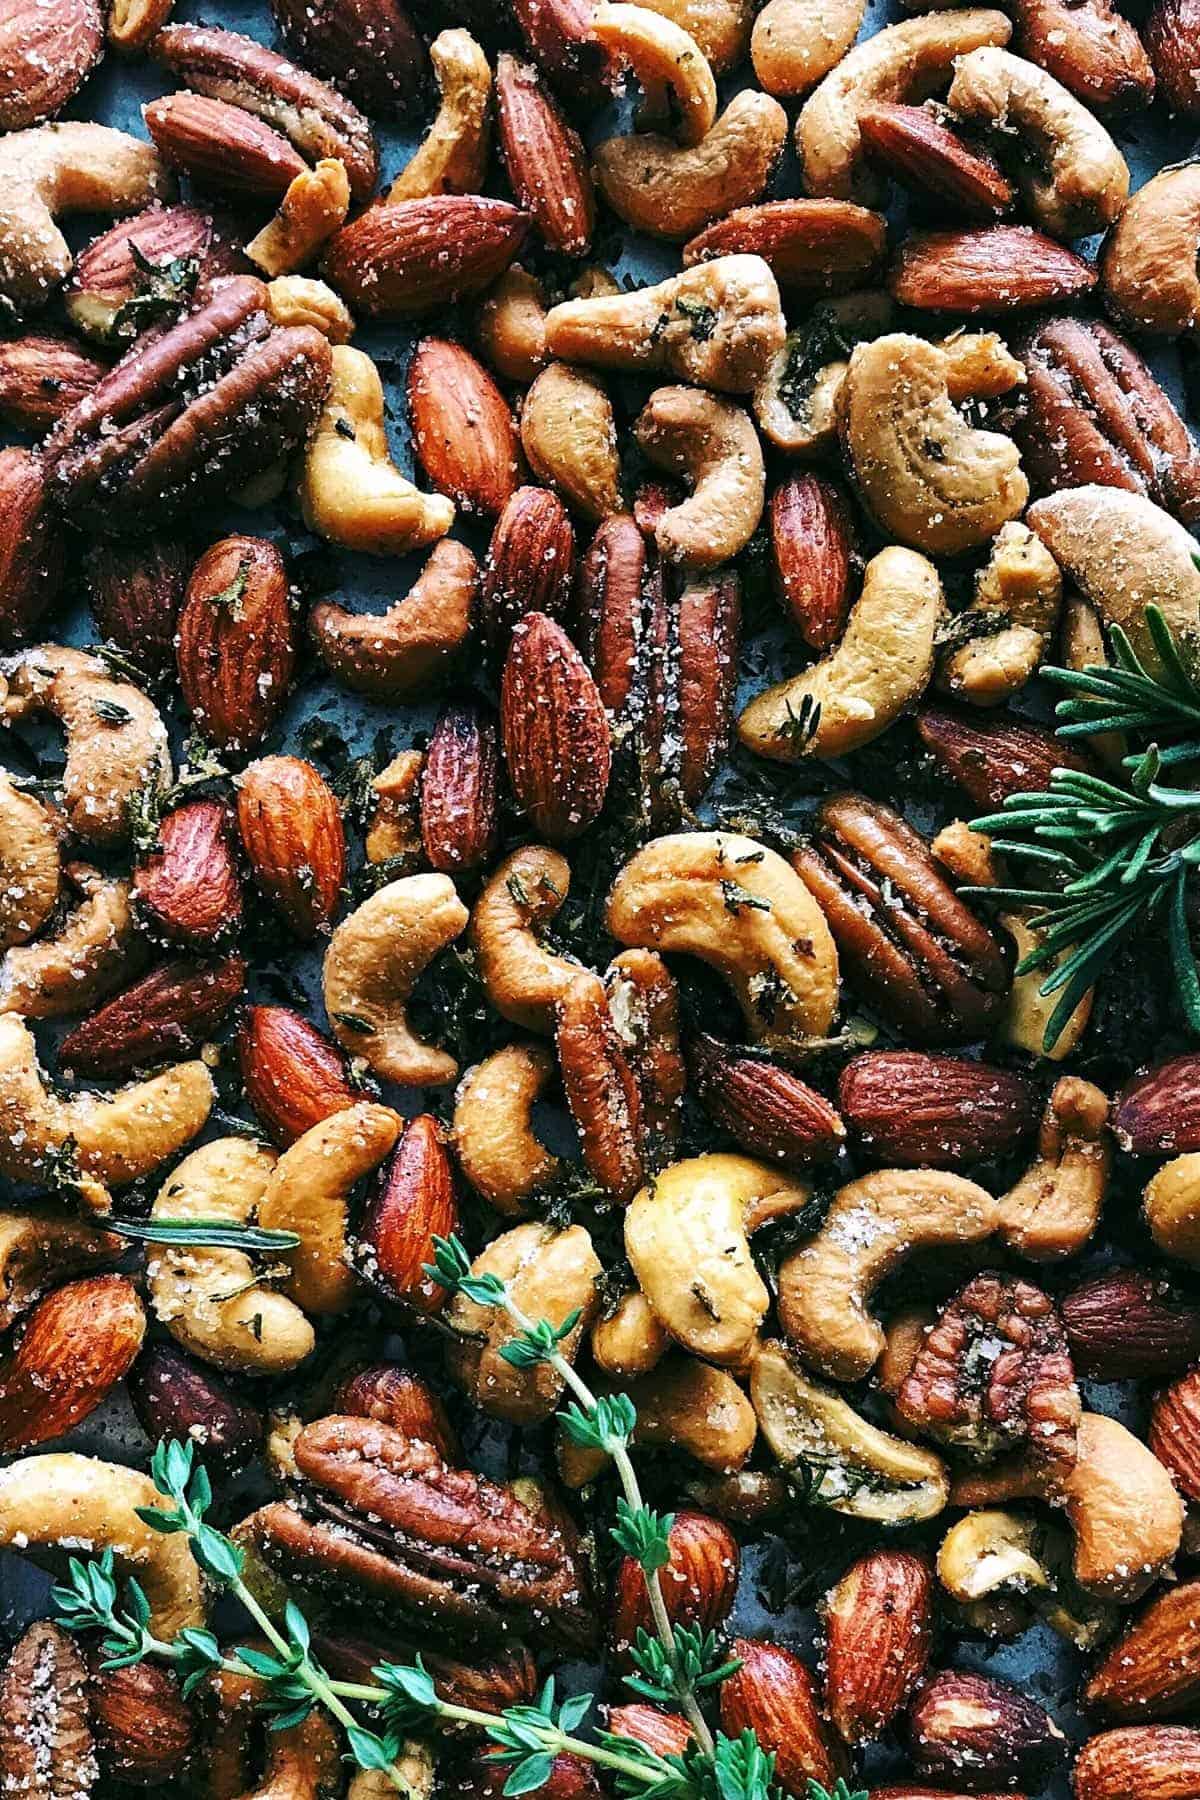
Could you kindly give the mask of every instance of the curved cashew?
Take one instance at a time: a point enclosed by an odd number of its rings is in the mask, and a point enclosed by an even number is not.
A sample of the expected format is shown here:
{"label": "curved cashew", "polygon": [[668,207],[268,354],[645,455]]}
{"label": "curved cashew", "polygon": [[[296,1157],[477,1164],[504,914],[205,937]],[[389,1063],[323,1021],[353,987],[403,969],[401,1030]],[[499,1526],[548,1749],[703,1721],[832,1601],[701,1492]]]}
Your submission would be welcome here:
{"label": "curved cashew", "polygon": [[841,62],[854,43],[865,15],[865,0],[783,0],[769,0],[756,18],[751,38],[751,57],[756,77],[765,91],[781,99],[797,97],[807,92]]}
{"label": "curved cashew", "polygon": [[673,121],[678,142],[689,147],[699,143],[715,123],[717,109],[717,89],[710,64],[693,37],[679,24],[650,9],[638,5],[599,0],[592,13],[592,31],[614,57],[629,66],[643,91],[643,103],[635,118],[638,128]]}
{"label": "curved cashew", "polygon": [[981,707],[1002,704],[1027,683],[1037,669],[1056,624],[1062,596],[1062,573],[1039,539],[1023,524],[1012,520],[1003,526],[993,543],[987,565],[977,578],[973,601],[961,616],[968,623],[974,615],[1000,615],[1009,622],[999,630],[972,638],[945,658],[938,672],[938,686]]}
{"label": "curved cashew", "polygon": [[974,429],[954,406],[948,388],[949,359],[942,349],[910,334],[894,333],[857,346],[851,356],[839,403],[840,436],[864,502],[887,534],[928,554],[952,555],[990,541],[1004,523],[1022,512],[1029,491],[1015,444],[1006,435]]}
{"label": "curved cashew", "polygon": [[46,713],[59,720],[66,736],[66,761],[62,778],[66,816],[75,834],[88,842],[108,847],[124,842],[130,833],[129,806],[133,799],[169,785],[172,775],[166,728],[157,707],[134,685],[114,679],[102,659],[72,648],[47,643],[26,650],[0,665],[0,717],[9,724]]}
{"label": "curved cashew", "polygon": [[670,387],[654,390],[633,427],[640,446],[654,467],[688,478],[693,487],[690,497],[664,511],[655,526],[655,538],[662,555],[671,562],[702,570],[716,568],[739,553],[759,525],[765,497],[765,471],[761,447],[751,419],[743,409],[696,388]]}
{"label": "curved cashew", "polygon": [[880,552],[867,564],[862,590],[852,609],[840,643],[813,667],[766,690],[749,703],[738,721],[739,740],[754,753],[777,761],[794,762],[808,756],[837,757],[878,737],[922,694],[933,672],[937,630],[944,614],[944,596],[935,566],[918,553],[893,545]]}
{"label": "curved cashew", "polygon": [[444,537],[454,521],[455,507],[443,494],[424,494],[402,475],[392,461],[386,434],[383,386],[374,362],[364,353],[345,344],[333,345],[331,389],[306,449],[299,497],[305,523],[314,533],[342,547],[380,556],[400,556]]}
{"label": "curved cashew", "polygon": [[103,1208],[108,1201],[102,1187],[126,1185],[154,1171],[201,1130],[211,1110],[215,1092],[209,1072],[201,1061],[177,1064],[149,1080],[128,1086],[110,1095],[79,1093],[64,1102],[45,1088],[32,1036],[17,1014],[0,1015],[0,1175],[16,1181],[47,1180],[58,1170],[68,1180],[79,1171],[88,1203]]}
{"label": "curved cashew", "polygon": [[308,623],[316,651],[334,678],[350,689],[384,702],[403,700],[428,689],[465,642],[470,632],[472,610],[478,585],[478,568],[474,557],[464,544],[451,540],[437,544],[406,596],[382,614],[355,614],[329,601],[314,606]]}
{"label": "curved cashew", "polygon": [[521,444],[530,468],[539,481],[558,490],[567,502],[595,523],[621,510],[620,469],[614,413],[610,398],[597,380],[563,363],[553,362],[539,374],[525,396],[520,415]]}
{"label": "curved cashew", "polygon": [[659,1364],[672,1346],[672,1338],[643,1293],[637,1288],[624,1293],[611,1312],[597,1319],[592,1326],[590,1341],[591,1354],[598,1367],[613,1379],[628,1380],[648,1374]]}
{"label": "curved cashew", "polygon": [[1030,154],[1017,176],[1032,218],[1046,230],[1067,239],[1086,236],[1105,228],[1117,218],[1129,193],[1129,169],[1111,137],[1095,116],[1043,68],[992,44],[973,51],[958,60],[946,103],[957,116],[996,130],[1016,134]]}
{"label": "curved cashew", "polygon": [[[317,1800],[339,1791],[342,1777],[340,1747],[337,1735],[330,1721],[319,1712],[312,1712],[300,1724],[266,1734],[267,1762],[262,1781],[240,1796],[237,1800]],[[358,1800],[367,1800],[375,1790],[368,1787],[358,1789]],[[388,1787],[394,1795],[396,1786],[388,1780]]]}
{"label": "curved cashew", "polygon": [[1108,1128],[1109,1099],[1099,1088],[1077,1076],[1068,1076],[1057,1081],[1048,1101],[1039,1134],[1038,1157],[1013,1188],[1000,1198],[999,1230],[1005,1241],[1017,1254],[1037,1262],[1058,1260],[1078,1253],[1092,1236],[1099,1222],[1111,1166],[1111,1135]]}
{"label": "curved cashew", "polygon": [[33,796],[17,787],[7,773],[0,769],[0,951],[7,951],[35,936],[52,914],[58,899],[61,882],[60,842],[63,832],[57,815]]}
{"label": "curved cashew", "polygon": [[528,1203],[532,1195],[554,1186],[562,1165],[538,1140],[532,1128],[531,1112],[555,1073],[555,1058],[544,1045],[529,1043],[510,1043],[467,1071],[456,1090],[452,1140],[459,1165],[472,1188],[499,1213],[519,1217],[530,1210]]}
{"label": "curved cashew", "polygon": [[471,915],[470,940],[478,961],[480,978],[489,1000],[503,1018],[526,1029],[551,1037],[555,1031],[557,1004],[579,971],[579,963],[543,948],[540,936],[557,915],[568,893],[570,876],[568,862],[559,852],[537,845],[517,849],[500,863],[482,889]]}
{"label": "curved cashew", "polygon": [[114,1265],[125,1251],[125,1242],[116,1235],[72,1217],[60,1209],[29,1208],[19,1213],[0,1213],[0,1330],[6,1330],[45,1293],[46,1289],[74,1276]]}
{"label": "curved cashew", "polygon": [[734,208],[755,201],[764,190],[786,141],[787,117],[779,103],[764,94],[745,89],[732,99],[705,137],[693,147],[681,147],[659,134],[643,133],[609,139],[596,148],[591,169],[595,183],[615,213],[634,229],[669,240],[684,240]]}
{"label": "curved cashew", "polygon": [[[310,1354],[316,1342],[313,1328],[297,1306],[269,1286],[257,1286],[257,1273],[249,1257],[236,1249],[180,1246],[154,1247],[147,1259],[148,1288],[155,1315],[186,1350],[223,1370],[274,1376],[292,1370]],[[263,1198],[275,1163],[275,1154],[257,1143],[230,1136],[207,1143],[186,1158],[162,1187],[152,1208],[152,1219],[219,1219],[242,1223],[252,1219]]]}
{"label": "curved cashew", "polygon": [[430,960],[462,933],[469,916],[448,876],[422,873],[395,881],[378,890],[335,929],[322,968],[324,1001],[337,1040],[383,1078],[412,1086],[438,1085],[454,1080],[459,1069],[453,1057],[416,1037],[405,1013],[414,986]]}
{"label": "curved cashew", "polygon": [[[753,1406],[731,1374],[688,1356],[674,1353],[645,1375],[622,1386],[635,1405],[637,1420],[633,1434],[636,1445],[667,1445],[716,1473],[725,1474],[741,1469],[751,1454],[759,1427]],[[555,1452],[563,1481],[572,1488],[593,1480],[606,1463],[603,1453],[574,1446],[559,1429]]]}
{"label": "curved cashew", "polygon": [[503,379],[524,385],[530,384],[547,362],[545,331],[547,315],[545,290],[541,282],[518,263],[513,263],[494,284],[479,308],[476,329],[480,349],[484,358]]}
{"label": "curved cashew", "polygon": [[1101,251],[1101,284],[1108,303],[1128,326],[1151,333],[1176,337],[1200,324],[1200,278],[1196,258],[1200,243],[1200,165],[1189,161],[1159,171],[1129,199]]}
{"label": "curved cashew", "polygon": [[283,1290],[305,1313],[320,1315],[344,1311],[353,1297],[357,1281],[345,1258],[349,1193],[356,1183],[377,1167],[394,1147],[402,1125],[398,1115],[386,1107],[363,1102],[333,1114],[312,1127],[283,1152],[268,1175],[257,1212],[263,1228],[294,1231],[301,1243],[287,1255],[291,1270]]}
{"label": "curved cashew", "polygon": [[957,58],[985,45],[1005,45],[1013,28],[1003,12],[968,8],[961,11],[935,11],[887,27],[850,51],[826,77],[803,107],[796,125],[796,144],[808,193],[875,204],[884,196],[885,183],[867,167],[858,122],[859,112],[881,102],[921,102],[948,82]]}
{"label": "curved cashew", "polygon": [[1163,1164],[1147,1185],[1143,1197],[1143,1209],[1152,1240],[1166,1254],[1194,1266],[1200,1266],[1200,1153],[1192,1152],[1174,1158]]}
{"label": "curved cashew", "polygon": [[744,59],[749,42],[753,15],[753,0],[638,0],[639,4],[678,25],[694,40],[715,73],[723,73]]}
{"label": "curved cashew", "polygon": [[138,1580],[150,1605],[149,1630],[169,1641],[186,1628],[204,1625],[205,1609],[200,1572],[185,1534],[162,1534],[138,1518],[136,1509],[162,1505],[163,1499],[148,1476],[124,1466],[73,1453],[46,1453],[25,1457],[0,1471],[0,1544],[25,1548],[85,1548],[89,1553],[111,1548],[118,1563]]}
{"label": "curved cashew", "polygon": [[389,203],[447,193],[464,194],[480,192],[486,174],[491,135],[490,125],[492,74],[486,56],[474,38],[464,29],[443,30],[431,44],[429,53],[441,94],[440,108],[423,141],[387,193]]}
{"label": "curved cashew", "polygon": [[109,878],[87,865],[73,864],[65,872],[84,898],[56,935],[8,950],[0,961],[0,1013],[15,1012],[27,1018],[55,1018],[91,1009],[141,966],[145,957],[145,945],[135,929],[128,882]]}
{"label": "curved cashew", "polygon": [[940,1583],[955,1601],[968,1609],[1001,1594],[1028,1596],[1034,1608],[1055,1631],[1082,1650],[1091,1650],[1115,1629],[1116,1610],[1085,1595],[1072,1580],[1069,1572],[1070,1544],[1068,1536],[1032,1517],[993,1509],[970,1512],[950,1529],[940,1547],[936,1566]]}
{"label": "curved cashew", "polygon": [[283,327],[308,326],[319,331],[334,345],[348,342],[356,328],[354,319],[338,294],[322,280],[296,275],[282,275],[268,282],[266,288],[267,312],[275,323]]}
{"label": "curved cashew", "polygon": [[552,309],[545,319],[545,341],[551,355],[619,370],[662,370],[699,385],[732,392],[747,392],[756,386],[768,362],[786,340],[778,283],[762,257],[738,254],[698,264],[652,286],[625,293],[566,301]]}
{"label": "curved cashew", "polygon": [[55,221],[57,217],[80,212],[120,215],[134,212],[172,194],[174,181],[154,147],[123,132],[87,121],[63,121],[7,134],[0,141],[0,293],[20,312],[43,304],[73,268],[71,252]]}
{"label": "curved cashew", "polygon": [[811,1198],[811,1185],[770,1166],[740,1155],[710,1153],[670,1165],[632,1199],[624,1218],[625,1251],[643,1294],[666,1329],[683,1348],[715,1364],[739,1367],[745,1364],[771,1300],[751,1255],[748,1237],[757,1224],[803,1210]]}
{"label": "curved cashew", "polygon": [[752,1037],[769,1046],[795,1048],[828,1032],[839,1001],[837,952],[824,916],[805,886],[780,855],[749,838],[721,832],[693,832],[659,837],[637,852],[618,874],[607,903],[607,927],[622,945],[695,955],[727,977],[740,1003]]}
{"label": "curved cashew", "polygon": [[751,1368],[751,1396],[763,1435],[775,1456],[803,1483],[804,1491],[821,1504],[850,1516],[895,1525],[933,1517],[945,1508],[950,1490],[946,1466],[936,1454],[888,1434],[868,1422],[841,1396],[808,1377],[793,1353],[783,1344],[771,1340],[762,1347]]}
{"label": "curved cashew", "polygon": [[867,1310],[871,1297],[880,1282],[914,1251],[945,1245],[982,1244],[999,1228],[1000,1204],[979,1185],[956,1175],[924,1169],[888,1169],[863,1176],[840,1189],[817,1235],[786,1258],[779,1268],[779,1316],[784,1329],[814,1368],[838,1381],[853,1382],[867,1376],[885,1347],[885,1332]]}
{"label": "curved cashew", "polygon": [[314,167],[295,177],[285,192],[274,216],[246,245],[246,256],[270,277],[288,276],[311,260],[323,244],[345,221],[350,206],[350,184],[344,165],[338,160],[324,157]]}

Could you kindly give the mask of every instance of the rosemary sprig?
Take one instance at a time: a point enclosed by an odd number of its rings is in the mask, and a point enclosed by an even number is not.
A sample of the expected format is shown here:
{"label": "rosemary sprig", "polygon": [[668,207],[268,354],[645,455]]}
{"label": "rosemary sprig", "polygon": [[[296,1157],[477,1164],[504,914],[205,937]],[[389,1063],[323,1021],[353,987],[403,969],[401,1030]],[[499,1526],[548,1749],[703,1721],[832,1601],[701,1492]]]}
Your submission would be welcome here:
{"label": "rosemary sprig", "polygon": [[107,1230],[133,1241],[170,1246],[182,1246],[194,1248],[229,1247],[251,1254],[282,1252],[298,1248],[301,1236],[291,1231],[269,1229],[219,1218],[208,1219],[198,1218],[133,1220],[108,1218],[103,1221]]}

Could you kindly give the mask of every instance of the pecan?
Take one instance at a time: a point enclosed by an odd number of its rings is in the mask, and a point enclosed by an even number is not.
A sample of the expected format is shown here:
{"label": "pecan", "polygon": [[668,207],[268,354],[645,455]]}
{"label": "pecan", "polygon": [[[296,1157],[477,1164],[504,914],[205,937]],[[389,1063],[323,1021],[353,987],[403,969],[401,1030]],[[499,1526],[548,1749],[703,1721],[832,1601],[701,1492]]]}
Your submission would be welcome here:
{"label": "pecan", "polygon": [[647,585],[647,613],[640,642],[637,744],[640,771],[651,821],[660,828],[679,823],[684,810],[701,799],[728,745],[736,683],[740,619],[740,588],[736,572],[726,570],[688,580],[676,597],[669,594],[660,576]]}
{"label": "pecan", "polygon": [[583,1156],[593,1176],[609,1196],[623,1204],[631,1199],[643,1182],[641,1099],[640,1090],[614,1024],[602,981],[591,972],[581,972],[568,983],[556,1009],[556,1043],[565,1094],[579,1133]]}
{"label": "pecan", "polygon": [[950,1301],[923,1342],[913,1366],[895,1398],[898,1413],[913,1429],[963,1450],[975,1460],[988,1462],[1007,1449],[1025,1445],[1056,1474],[1067,1474],[1076,1460],[1076,1435],[1082,1410],[1067,1339],[1052,1301],[1036,1287],[1017,1278],[987,1272],[976,1277]]}
{"label": "pecan", "polygon": [[616,514],[601,523],[579,565],[575,587],[575,636],[590,668],[613,726],[628,726],[632,719],[643,618],[648,584],[662,580],[656,551],[631,514]]}
{"label": "pecan", "polygon": [[[92,1792],[98,1775],[88,1711],[85,1663],[72,1638],[50,1622],[40,1621],[30,1626],[14,1647],[0,1676],[0,1787],[7,1794],[38,1800],[85,1800]],[[37,1707],[36,1730],[30,1717],[34,1700]]]}
{"label": "pecan", "polygon": [[392,1427],[407,1437],[419,1439],[432,1445],[445,1462],[452,1464],[462,1459],[458,1441],[441,1400],[426,1381],[397,1364],[377,1363],[357,1369],[337,1386],[332,1403],[336,1412],[374,1420]]}

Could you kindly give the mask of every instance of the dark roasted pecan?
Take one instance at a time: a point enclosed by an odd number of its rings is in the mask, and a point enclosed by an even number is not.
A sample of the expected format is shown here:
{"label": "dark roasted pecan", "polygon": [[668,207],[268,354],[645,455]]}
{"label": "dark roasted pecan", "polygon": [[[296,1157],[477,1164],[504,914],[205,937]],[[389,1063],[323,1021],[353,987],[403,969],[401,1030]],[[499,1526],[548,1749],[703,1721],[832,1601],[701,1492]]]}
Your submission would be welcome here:
{"label": "dark roasted pecan", "polygon": [[590,972],[582,971],[568,983],[556,1009],[556,1044],[564,1092],[580,1137],[581,1151],[594,1178],[609,1196],[623,1205],[632,1199],[644,1180],[643,1137],[640,1089],[615,1026],[602,980]]}
{"label": "dark roasted pecan", "polygon": [[639,765],[649,817],[660,828],[679,823],[683,810],[701,799],[728,745],[736,683],[740,620],[740,590],[736,572],[725,570],[709,576],[692,578],[674,598],[659,578],[649,583],[638,676],[637,735]]}
{"label": "dark roasted pecan", "polygon": [[31,334],[0,344],[0,418],[15,428],[37,436],[45,432],[98,383],[109,367],[68,338],[43,334]]}
{"label": "dark roasted pecan", "polygon": [[245,961],[237,955],[215,962],[172,961],[161,965],[102,1005],[69,1032],[59,1047],[60,1064],[84,1075],[108,1077],[192,1054],[217,1028],[244,989]]}
{"label": "dark roasted pecan", "polygon": [[1067,1293],[1059,1306],[1075,1364],[1081,1373],[1105,1381],[1142,1378],[1160,1378],[1180,1374],[1200,1357],[1200,1306],[1182,1296],[1168,1281],[1135,1269],[1121,1269],[1089,1279]]}
{"label": "dark roasted pecan", "polygon": [[783,1065],[738,1046],[727,1044],[709,1035],[700,1035],[689,1043],[688,1060],[694,1090],[708,1114],[750,1153],[796,1168],[834,1156],[845,1140],[845,1128],[837,1111],[829,1101]]}
{"label": "dark roasted pecan", "polygon": [[153,207],[112,227],[82,249],[64,291],[64,306],[74,326],[85,336],[100,343],[127,345],[144,331],[174,321],[184,310],[209,298],[214,283],[222,277],[247,273],[250,267],[238,247],[234,225],[194,206]]}
{"label": "dark roasted pecan", "polygon": [[1059,81],[1091,110],[1104,114],[1117,114],[1148,104],[1154,96],[1156,72],[1166,86],[1166,75],[1153,67],[1135,26],[1108,0],[1015,0],[1014,13],[1017,28],[1016,49]]}
{"label": "dark roasted pecan", "polygon": [[429,867],[452,875],[475,868],[488,861],[494,849],[497,825],[497,790],[499,754],[494,721],[477,702],[469,702],[447,706],[437,721],[426,755],[421,783],[420,818],[422,842]]}
{"label": "dark roasted pecan", "polygon": [[47,1620],[31,1624],[14,1646],[0,1676],[0,1781],[6,1794],[52,1800],[84,1800],[92,1793],[98,1774],[88,1710],[86,1665],[73,1638]]}
{"label": "dark roasted pecan", "polygon": [[662,580],[655,549],[631,514],[617,514],[605,520],[599,527],[579,565],[575,587],[576,639],[592,672],[610,719],[616,727],[628,726],[632,719],[642,625],[648,583]]}
{"label": "dark roasted pecan", "polygon": [[12,447],[0,450],[0,508],[3,512],[4,530],[0,538],[0,649],[12,650],[31,639],[43,615],[56,602],[63,580],[66,545],[48,502],[46,474],[41,458],[30,450]]}
{"label": "dark roasted pecan", "polygon": [[537,1670],[532,1654],[520,1644],[495,1651],[484,1660],[465,1663],[418,1642],[411,1642],[392,1629],[377,1641],[358,1636],[327,1636],[314,1632],[313,1645],[323,1667],[342,1680],[366,1683],[372,1679],[372,1670],[382,1660],[411,1661],[418,1648],[433,1679],[438,1695],[450,1703],[495,1713],[533,1700],[537,1687]]}
{"label": "dark roasted pecan", "polygon": [[848,793],[828,798],[817,813],[812,843],[794,854],[793,864],[824,910],[850,980],[881,1015],[923,1042],[953,1041],[981,1036],[998,1014],[1009,985],[1008,967],[999,942],[946,883],[924,839],[894,810],[858,794]]}
{"label": "dark roasted pecan", "polygon": [[915,1051],[867,1052],[850,1060],[839,1077],[838,1096],[843,1115],[874,1160],[890,1164],[950,1168],[1015,1149],[1032,1134],[1039,1120],[1039,1096],[1026,1075],[979,1061]]}
{"label": "dark roasted pecan", "polygon": [[919,1775],[977,1790],[1031,1783],[1036,1787],[1067,1763],[1068,1740],[1047,1712],[1019,1689],[1005,1682],[964,1671],[946,1670],[933,1677],[919,1695],[909,1714],[909,1736],[914,1761]]}
{"label": "dark roasted pecan", "polygon": [[191,565],[188,552],[177,539],[157,538],[133,546],[114,542],[94,544],[86,562],[91,609],[99,631],[128,657],[132,664],[150,678],[158,679],[174,672],[176,664],[175,639],[178,616],[183,604]]}
{"label": "dark roasted pecan", "polygon": [[1052,771],[1058,766],[1088,771],[1095,767],[1091,759],[1046,728],[1004,713],[987,717],[947,707],[926,707],[917,716],[917,733],[943,769],[962,787],[977,808],[997,808],[1013,793],[1048,790]]}
{"label": "dark roasted pecan", "polygon": [[1081,1405],[1066,1335],[1052,1301],[1039,1289],[1015,1277],[986,1272],[974,1278],[948,1303],[923,1342],[895,1401],[900,1416],[916,1430],[967,1453],[973,1460],[990,1461],[1008,1449],[1025,1446],[1058,1477],[1074,1466]]}

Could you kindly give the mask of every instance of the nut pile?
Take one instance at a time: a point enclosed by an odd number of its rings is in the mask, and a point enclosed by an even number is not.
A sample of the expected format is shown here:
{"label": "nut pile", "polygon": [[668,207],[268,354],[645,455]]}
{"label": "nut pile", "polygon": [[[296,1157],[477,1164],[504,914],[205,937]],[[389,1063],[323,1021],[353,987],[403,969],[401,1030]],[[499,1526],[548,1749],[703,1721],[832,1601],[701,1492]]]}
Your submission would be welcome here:
{"label": "nut pile", "polygon": [[[15,438],[0,459],[0,1541],[71,1577],[0,1667],[0,1790],[39,1797],[187,1791],[210,1800],[547,1797],[690,1800],[705,1755],[727,1800],[889,1800],[1074,1791],[1075,1800],[1200,1800],[1200,1060],[1193,1050],[1187,792],[1164,783],[1195,743],[1159,748],[1145,694],[1197,731],[1199,450],[1142,352],[1200,327],[1200,165],[1166,166],[1135,193],[1111,123],[1149,109],[1200,119],[1200,17],[1192,0],[1155,0],[1140,31],[1105,0],[912,11],[859,42],[864,0],[421,0],[272,0],[281,50],[226,28],[172,20],[169,0],[0,0],[0,416]],[[1109,943],[1136,915],[1067,909],[1054,929],[1021,882],[1031,850],[996,826],[1035,805],[1043,864],[1068,836],[1102,887],[1112,814],[1147,827],[1120,879],[1170,878],[1118,961]],[[103,55],[160,78],[137,136],[77,117]],[[990,1654],[1041,1623],[1063,1640],[1072,1685],[1052,1698],[989,1673]],[[69,1436],[121,1387],[158,1454],[136,1469],[73,1449]],[[732,1635],[746,1546],[770,1611],[816,1603],[819,1634]],[[599,1665],[599,1740],[540,1686],[560,1660]],[[612,272],[629,233],[675,246],[677,271],[641,286]],[[295,731],[292,696],[338,697],[376,749],[357,758],[316,712]],[[1044,667],[1072,691],[1126,697],[1056,736]],[[1168,914],[1178,982],[1139,1031],[1121,986],[1162,984]],[[291,1661],[275,1671],[213,1604],[224,1587]],[[369,566],[391,604],[356,611],[337,587]],[[355,337],[408,351],[403,394]],[[416,147],[384,175],[377,132],[400,124]],[[95,627],[84,645],[55,640],[81,595]],[[418,480],[393,455],[390,413],[403,413]],[[1085,842],[1061,795],[1092,805]]]}

